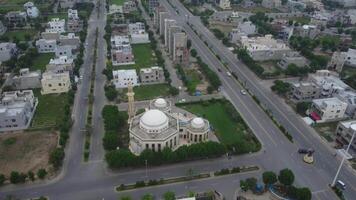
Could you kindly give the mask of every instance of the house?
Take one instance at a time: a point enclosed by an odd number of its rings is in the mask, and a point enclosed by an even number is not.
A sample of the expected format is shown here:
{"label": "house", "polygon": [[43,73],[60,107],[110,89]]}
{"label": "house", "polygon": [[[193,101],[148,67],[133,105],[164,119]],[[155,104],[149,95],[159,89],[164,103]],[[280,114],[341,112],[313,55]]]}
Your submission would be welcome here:
{"label": "house", "polygon": [[24,8],[26,11],[28,17],[31,18],[37,18],[39,15],[39,9],[35,6],[33,2],[28,2],[24,4]]}
{"label": "house", "polygon": [[170,26],[168,32],[169,33],[168,36],[168,51],[170,56],[173,57],[174,47],[174,37],[175,33],[183,32],[182,31],[182,27],[178,26]]}
{"label": "house", "polygon": [[315,25],[304,25],[302,26],[296,27],[295,26],[294,31],[295,29],[294,34],[303,37],[308,37],[312,39],[316,38],[320,33],[320,28],[319,28]]}
{"label": "house", "polygon": [[157,66],[153,66],[155,67],[145,68],[140,69],[140,75],[139,73],[140,79],[141,84],[151,84],[164,83],[165,81],[164,73],[163,68]]}
{"label": "house", "polygon": [[291,92],[290,99],[295,102],[307,102],[311,101],[320,97],[320,90],[319,86],[314,83],[310,82],[298,82],[296,83],[292,83],[291,86]]}
{"label": "house", "polygon": [[333,98],[318,99],[314,99],[311,106],[309,110],[310,116],[312,119],[318,123],[328,122],[333,121],[337,121],[345,118],[345,112],[347,107],[347,103],[344,102],[335,97],[331,97]]}
{"label": "house", "polygon": [[271,37],[273,36],[268,34],[263,37],[252,37],[250,38],[246,36],[241,36],[241,41],[242,47],[246,48],[249,54],[254,60],[258,61],[275,60],[279,60],[286,54],[292,51],[285,43],[276,40]]}
{"label": "house", "polygon": [[18,90],[33,89],[37,88],[41,88],[41,72],[40,70],[34,71],[29,71],[29,68],[24,68],[19,70],[19,75],[14,76],[11,80],[9,85],[15,89]]}
{"label": "house", "polygon": [[173,63],[176,64],[180,64],[184,66],[187,66],[189,63],[189,51],[187,47],[187,34],[184,32],[178,32],[173,35]]}
{"label": "house", "polygon": [[1,95],[0,106],[0,132],[7,131],[11,131],[27,129],[29,126],[36,109],[38,101],[36,97],[34,97],[32,90],[26,90],[22,91],[17,91],[5,92]]}
{"label": "house", "polygon": [[327,66],[327,69],[330,70],[335,71],[339,73],[341,73],[342,70],[346,60],[346,56],[347,56],[345,52],[343,52],[337,51],[333,53],[332,57]]}
{"label": "house", "polygon": [[67,31],[70,32],[80,32],[83,28],[83,20],[80,19],[78,15],[78,10],[68,9],[68,14],[67,27]]}
{"label": "house", "polygon": [[315,73],[309,75],[308,79],[319,87],[321,91],[320,94],[320,98],[324,98],[331,97],[336,93],[347,90],[348,90],[352,89],[340,79],[336,74],[328,70],[319,70]]}
{"label": "house", "polygon": [[164,12],[159,12],[159,35],[164,36],[165,26],[165,20],[169,18],[169,16],[168,12],[162,11]]}
{"label": "house", "polygon": [[241,39],[241,36],[248,36],[256,33],[256,27],[252,22],[248,21],[240,23],[239,24],[237,27],[238,28],[231,29],[233,30],[229,33],[229,37],[230,41],[235,43]]}
{"label": "house", "polygon": [[351,49],[350,47],[346,53],[346,55],[345,64],[349,66],[356,67],[356,49]]}
{"label": "house", "polygon": [[145,28],[145,27],[144,23],[140,22],[136,22],[128,25],[128,29],[130,36],[130,43],[133,44],[141,44],[148,43],[150,42],[148,33],[146,33]]}
{"label": "house", "polygon": [[283,69],[287,69],[287,68],[290,64],[294,64],[298,67],[304,67],[308,64],[308,60],[304,57],[299,54],[299,53],[295,51],[291,51],[293,52],[286,53],[277,64],[279,64],[277,65]]}
{"label": "house", "polygon": [[348,12],[347,12],[350,18],[350,21],[351,25],[355,25],[356,23],[356,9],[349,9]]}
{"label": "house", "polygon": [[9,26],[14,27],[21,26],[25,26],[27,21],[27,16],[26,12],[16,11],[9,11],[5,16],[6,25]]}
{"label": "house", "polygon": [[176,21],[171,19],[166,19],[164,23],[165,23],[164,29],[165,28],[163,35],[165,48],[166,47],[168,50],[169,42],[169,36],[170,32],[169,32],[171,27],[173,26],[177,26],[176,23]]}
{"label": "house", "polygon": [[331,2],[335,2],[342,6],[346,8],[351,7],[355,7],[356,5],[356,1],[352,0],[331,0]]}
{"label": "house", "polygon": [[261,4],[262,6],[266,8],[273,9],[279,8],[283,5],[282,4],[281,0],[263,0]]}
{"label": "house", "polygon": [[148,4],[149,12],[152,13],[154,12],[155,8],[159,6],[159,1],[157,0],[148,0]]}
{"label": "house", "polygon": [[283,26],[283,24],[277,32],[278,35],[277,38],[283,40],[284,42],[288,42],[291,36],[293,36],[294,32],[294,27],[287,26]]}
{"label": "house", "polygon": [[65,29],[65,19],[54,18],[46,24],[48,24],[48,29],[47,27],[46,32],[57,32],[61,34],[62,33],[66,32]]}
{"label": "house", "polygon": [[68,8],[73,8],[78,1],[79,0],[59,0],[59,5],[60,7],[65,9]]}
{"label": "house", "polygon": [[61,46],[67,45],[74,46],[76,50],[78,47],[79,49],[80,43],[80,37],[75,35],[74,33],[69,33],[66,35],[60,35],[59,40],[59,45],[63,45]]}
{"label": "house", "polygon": [[123,13],[129,13],[137,10],[137,8],[136,4],[134,0],[129,0],[124,2],[122,7]]}
{"label": "house", "polygon": [[113,73],[113,82],[115,86],[115,88],[127,88],[130,83],[133,86],[138,86],[138,78],[136,72],[137,71],[133,69],[131,70],[114,70]]}
{"label": "house", "polygon": [[0,43],[0,62],[3,62],[11,59],[11,58],[16,56],[18,52],[18,50],[15,43],[12,43],[6,42],[4,43]]}
{"label": "house", "polygon": [[71,87],[70,75],[69,71],[65,71],[60,73],[52,72],[53,71],[49,71],[44,73],[43,73],[42,77],[41,82],[42,87],[41,94],[47,94],[60,93],[64,93],[69,91]]}
{"label": "house", "polygon": [[57,45],[55,49],[55,54],[57,58],[58,56],[58,58],[62,56],[65,56],[69,58],[74,58],[73,52],[74,46],[68,45]]}
{"label": "house", "polygon": [[56,58],[50,59],[49,64],[46,65],[46,71],[49,71],[57,73],[61,73],[67,71],[69,71],[71,76],[73,71],[74,66],[74,62],[73,58],[69,58],[66,56],[61,56]]}
{"label": "house", "polygon": [[59,40],[60,36],[61,35],[57,32],[42,32],[41,34],[41,38],[47,40],[57,40],[55,41]]}
{"label": "house", "polygon": [[340,92],[335,94],[335,98],[336,97],[342,101],[346,103],[347,103],[347,107],[345,112],[348,116],[352,118],[356,117],[356,93],[353,91],[342,91]]}
{"label": "house", "polygon": [[229,9],[231,9],[230,0],[217,0],[217,6],[224,10]]}
{"label": "house", "polygon": [[[349,145],[351,139],[353,135],[356,131],[356,120],[348,120],[350,121],[345,121],[339,122],[335,132],[336,132],[336,142],[337,142],[342,145],[345,146]],[[351,144],[350,149],[354,150],[347,153],[354,152],[355,152],[356,148],[356,137],[355,137]],[[354,158],[355,154],[356,153],[351,153]]]}
{"label": "house", "polygon": [[128,45],[130,44],[130,40],[129,36],[125,35],[115,35],[111,37],[111,45],[113,48],[117,48],[121,46],[122,45]]}
{"label": "house", "polygon": [[306,3],[302,2],[303,1],[293,0],[288,0],[287,3],[288,10],[292,12],[299,11],[304,11],[307,7]]}
{"label": "house", "polygon": [[4,26],[4,25],[0,20],[0,35],[3,35],[7,30],[6,26]]}
{"label": "house", "polygon": [[55,50],[57,47],[57,41],[55,40],[48,40],[44,39],[40,39],[36,41],[36,47],[39,53],[46,53],[55,52]]}
{"label": "house", "polygon": [[118,13],[123,13],[123,9],[121,5],[120,5],[113,4],[109,6],[109,9],[108,14],[110,15]]}
{"label": "house", "polygon": [[114,49],[112,49],[112,64],[115,66],[124,65],[135,64],[134,57],[133,52],[132,54],[132,49],[130,44],[124,44],[119,46],[118,46]]}

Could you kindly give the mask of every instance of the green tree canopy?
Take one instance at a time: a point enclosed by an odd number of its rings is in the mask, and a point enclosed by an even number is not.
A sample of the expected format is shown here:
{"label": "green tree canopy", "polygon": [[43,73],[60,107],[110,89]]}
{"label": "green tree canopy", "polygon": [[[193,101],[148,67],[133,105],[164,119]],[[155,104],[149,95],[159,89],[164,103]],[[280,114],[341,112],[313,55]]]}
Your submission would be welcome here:
{"label": "green tree canopy", "polygon": [[267,171],[262,174],[263,180],[263,181],[266,185],[270,185],[276,183],[277,181],[277,177],[275,173],[271,171]]}
{"label": "green tree canopy", "polygon": [[289,169],[284,169],[279,172],[279,174],[278,179],[280,183],[286,186],[289,186],[293,184],[294,180],[294,176],[293,172]]}

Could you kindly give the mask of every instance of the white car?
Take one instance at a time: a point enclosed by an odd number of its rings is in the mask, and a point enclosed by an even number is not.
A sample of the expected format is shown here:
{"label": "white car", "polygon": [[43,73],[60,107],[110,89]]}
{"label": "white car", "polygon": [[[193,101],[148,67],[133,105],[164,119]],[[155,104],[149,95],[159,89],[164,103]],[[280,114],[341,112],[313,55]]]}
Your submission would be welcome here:
{"label": "white car", "polygon": [[247,93],[245,90],[241,90],[241,94],[244,95],[248,94]]}

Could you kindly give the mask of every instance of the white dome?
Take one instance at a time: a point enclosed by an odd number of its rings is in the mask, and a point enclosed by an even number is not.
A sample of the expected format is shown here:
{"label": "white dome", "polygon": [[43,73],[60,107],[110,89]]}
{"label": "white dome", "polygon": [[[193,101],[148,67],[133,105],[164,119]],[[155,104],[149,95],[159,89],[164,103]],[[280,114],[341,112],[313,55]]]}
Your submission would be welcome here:
{"label": "white dome", "polygon": [[167,104],[166,100],[162,98],[159,98],[155,100],[154,105],[158,108],[163,108],[167,106]]}
{"label": "white dome", "polygon": [[158,130],[166,128],[168,125],[168,121],[169,123],[168,117],[161,111],[156,109],[152,109],[144,113],[140,119],[140,126],[145,129],[150,130]]}
{"label": "white dome", "polygon": [[195,128],[199,129],[204,127],[205,125],[205,123],[203,119],[199,117],[194,118],[191,122],[191,126],[194,128]]}

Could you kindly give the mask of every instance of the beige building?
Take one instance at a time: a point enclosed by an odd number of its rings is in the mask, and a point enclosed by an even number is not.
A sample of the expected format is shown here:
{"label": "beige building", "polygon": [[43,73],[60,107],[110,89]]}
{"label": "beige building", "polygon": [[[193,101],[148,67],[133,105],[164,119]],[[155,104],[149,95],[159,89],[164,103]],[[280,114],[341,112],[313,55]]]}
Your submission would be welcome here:
{"label": "beige building", "polygon": [[141,84],[151,84],[164,83],[165,81],[164,73],[163,68],[157,66],[153,66],[155,67],[145,68],[140,69],[140,75],[139,73]]}
{"label": "beige building", "polygon": [[41,94],[63,93],[67,92],[70,90],[71,86],[70,75],[68,71],[67,71],[60,73],[55,73],[50,71],[48,72],[43,73],[42,77],[41,82],[42,87]]}
{"label": "beige building", "polygon": [[338,99],[339,98],[331,97],[333,98],[320,99],[316,99],[312,101],[312,104],[310,110],[309,110],[311,118],[318,123],[320,123],[332,121],[337,121],[345,118],[345,113],[348,105],[344,102]]}

